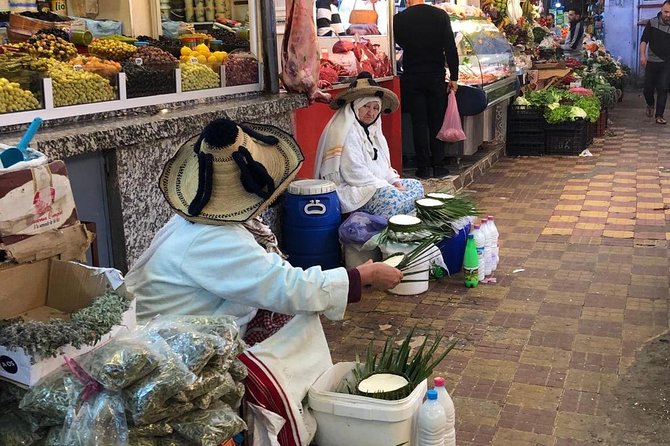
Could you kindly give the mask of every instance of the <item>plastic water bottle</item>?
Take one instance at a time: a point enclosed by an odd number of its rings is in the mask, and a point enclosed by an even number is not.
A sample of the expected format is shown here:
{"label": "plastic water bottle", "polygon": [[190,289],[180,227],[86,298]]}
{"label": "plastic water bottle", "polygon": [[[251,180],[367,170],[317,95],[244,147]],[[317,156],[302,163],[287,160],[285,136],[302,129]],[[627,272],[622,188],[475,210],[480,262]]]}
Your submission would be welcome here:
{"label": "plastic water bottle", "polygon": [[485,278],[486,259],[485,258],[485,237],[481,229],[481,225],[475,224],[472,234],[474,239],[478,257],[478,278],[479,282],[483,282]]}
{"label": "plastic water bottle", "polygon": [[487,277],[491,276],[495,262],[495,258],[493,255],[493,239],[488,220],[486,219],[482,219],[480,229],[483,233],[485,238],[485,247],[484,251],[485,259],[485,276]]}
{"label": "plastic water bottle", "polygon": [[479,281],[479,268],[477,252],[474,240],[473,234],[468,234],[466,244],[463,262],[464,282],[466,287],[473,288],[477,286]]}
{"label": "plastic water bottle", "polygon": [[418,422],[418,441],[417,446],[443,446],[446,430],[446,415],[442,405],[437,401],[438,393],[434,390],[428,390],[427,395],[427,399],[422,405],[419,411]]}
{"label": "plastic water bottle", "polygon": [[436,377],[434,380],[434,388],[438,394],[438,401],[442,406],[445,412],[446,418],[446,428],[444,446],[456,446],[455,419],[455,409],[453,401],[448,392],[445,386],[445,379],[442,377]]}
{"label": "plastic water bottle", "polygon": [[493,253],[495,256],[495,261],[493,269],[495,271],[497,268],[499,261],[499,232],[494,220],[494,216],[490,215],[486,217],[490,226],[490,230],[492,235]]}

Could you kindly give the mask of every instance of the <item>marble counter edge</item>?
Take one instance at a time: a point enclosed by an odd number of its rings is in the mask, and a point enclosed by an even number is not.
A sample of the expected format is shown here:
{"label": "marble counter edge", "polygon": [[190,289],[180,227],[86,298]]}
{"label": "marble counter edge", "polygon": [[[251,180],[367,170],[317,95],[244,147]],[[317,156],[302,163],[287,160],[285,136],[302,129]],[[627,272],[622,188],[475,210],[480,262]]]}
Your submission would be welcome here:
{"label": "marble counter edge", "polygon": [[[108,150],[123,146],[133,145],[168,137],[181,137],[185,139],[198,133],[209,122],[214,119],[226,117],[242,122],[260,117],[284,114],[308,105],[305,95],[289,94],[263,94],[248,98],[241,98],[214,103],[203,104],[170,110],[166,114],[158,113],[150,115],[110,118],[104,120],[73,124],[45,129],[36,136],[32,146],[43,152],[50,158],[65,158],[93,152]],[[17,142],[21,138],[21,133],[3,135],[3,142],[9,144]]]}

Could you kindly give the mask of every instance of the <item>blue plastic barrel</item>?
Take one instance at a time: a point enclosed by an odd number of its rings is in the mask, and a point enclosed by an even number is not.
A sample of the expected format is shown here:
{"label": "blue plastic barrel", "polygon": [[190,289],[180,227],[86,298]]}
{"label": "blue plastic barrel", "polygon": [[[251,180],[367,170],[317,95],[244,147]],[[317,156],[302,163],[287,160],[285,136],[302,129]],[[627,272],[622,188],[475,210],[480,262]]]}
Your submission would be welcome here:
{"label": "blue plastic barrel", "polygon": [[338,230],[341,220],[339,201],[335,191],[336,186],[333,182],[324,180],[299,180],[291,183],[285,196],[283,208],[282,239],[283,250],[288,256],[288,260],[293,266],[307,268],[312,266],[319,265],[324,269],[336,268],[341,266],[341,249],[338,236]]}
{"label": "blue plastic barrel", "polygon": [[462,268],[467,236],[470,228],[469,224],[451,237],[444,239],[437,243],[437,246],[440,250],[450,275],[460,272]]}

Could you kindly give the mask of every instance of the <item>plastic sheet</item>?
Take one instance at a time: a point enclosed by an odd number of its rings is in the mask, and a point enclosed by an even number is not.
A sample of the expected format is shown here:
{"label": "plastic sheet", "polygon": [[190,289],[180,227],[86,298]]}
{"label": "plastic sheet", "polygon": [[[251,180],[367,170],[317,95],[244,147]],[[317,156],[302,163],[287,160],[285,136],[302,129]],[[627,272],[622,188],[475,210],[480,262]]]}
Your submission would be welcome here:
{"label": "plastic sheet", "polygon": [[387,219],[381,216],[373,215],[361,212],[354,212],[341,224],[338,230],[340,241],[345,244],[362,244],[366,242],[372,237],[382,231],[387,226]]}

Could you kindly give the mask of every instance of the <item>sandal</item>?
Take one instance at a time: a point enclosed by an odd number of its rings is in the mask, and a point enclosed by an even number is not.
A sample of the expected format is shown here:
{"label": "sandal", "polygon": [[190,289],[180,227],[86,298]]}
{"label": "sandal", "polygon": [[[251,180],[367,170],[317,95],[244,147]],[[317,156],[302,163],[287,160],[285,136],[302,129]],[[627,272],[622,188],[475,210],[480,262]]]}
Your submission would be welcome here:
{"label": "sandal", "polygon": [[652,106],[647,106],[646,111],[646,116],[648,117],[652,117],[654,112],[654,107]]}
{"label": "sandal", "polygon": [[663,125],[667,124],[667,121],[662,117],[657,117],[656,119],[656,123],[659,124],[663,124]]}

